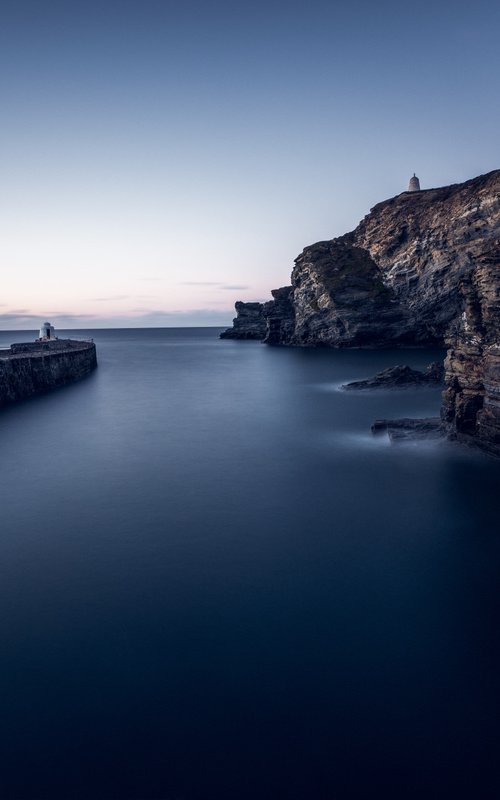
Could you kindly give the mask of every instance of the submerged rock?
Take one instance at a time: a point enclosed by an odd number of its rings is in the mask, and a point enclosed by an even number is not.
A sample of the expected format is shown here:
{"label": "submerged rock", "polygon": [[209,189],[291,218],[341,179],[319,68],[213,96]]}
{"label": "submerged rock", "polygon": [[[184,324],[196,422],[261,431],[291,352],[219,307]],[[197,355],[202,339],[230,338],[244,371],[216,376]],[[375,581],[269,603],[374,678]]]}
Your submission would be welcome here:
{"label": "submerged rock", "polygon": [[420,386],[438,385],[443,383],[444,377],[444,366],[438,362],[434,362],[429,365],[425,371],[415,370],[406,365],[400,365],[386,369],[377,374],[372,378],[364,380],[356,381],[345,384],[342,388],[348,390],[357,390],[387,388],[406,388]]}
{"label": "submerged rock", "polygon": [[444,437],[444,430],[441,419],[437,417],[418,419],[405,418],[394,420],[377,420],[372,424],[371,429],[373,434],[382,434],[387,433],[391,442],[428,439],[438,439]]}

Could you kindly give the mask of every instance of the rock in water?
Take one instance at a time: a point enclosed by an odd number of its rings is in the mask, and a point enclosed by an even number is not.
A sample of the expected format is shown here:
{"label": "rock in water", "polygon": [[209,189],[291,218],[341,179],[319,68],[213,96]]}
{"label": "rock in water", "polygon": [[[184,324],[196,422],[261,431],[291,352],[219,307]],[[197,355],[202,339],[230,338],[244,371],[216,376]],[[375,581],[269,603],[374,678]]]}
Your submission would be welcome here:
{"label": "rock in water", "polygon": [[376,420],[371,427],[372,433],[376,434],[387,433],[391,442],[421,440],[422,439],[438,439],[442,437],[444,433],[443,425],[439,417],[435,418],[427,418],[419,419],[405,418],[394,420]]}
{"label": "rock in water", "polygon": [[406,388],[420,386],[438,385],[444,382],[444,366],[438,362],[434,362],[427,367],[425,372],[413,369],[406,365],[389,368],[378,373],[372,378],[364,380],[351,382],[341,388],[348,390],[357,390],[385,388]]}

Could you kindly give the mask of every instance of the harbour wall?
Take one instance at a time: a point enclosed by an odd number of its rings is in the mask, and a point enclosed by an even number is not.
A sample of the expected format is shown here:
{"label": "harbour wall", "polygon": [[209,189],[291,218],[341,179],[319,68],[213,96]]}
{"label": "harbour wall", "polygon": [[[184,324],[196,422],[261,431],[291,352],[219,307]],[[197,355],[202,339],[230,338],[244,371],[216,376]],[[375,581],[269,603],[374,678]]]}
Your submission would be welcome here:
{"label": "harbour wall", "polygon": [[69,339],[51,341],[13,344],[9,350],[0,351],[0,407],[61,386],[79,380],[96,368],[97,364],[96,347],[92,341],[77,341]]}

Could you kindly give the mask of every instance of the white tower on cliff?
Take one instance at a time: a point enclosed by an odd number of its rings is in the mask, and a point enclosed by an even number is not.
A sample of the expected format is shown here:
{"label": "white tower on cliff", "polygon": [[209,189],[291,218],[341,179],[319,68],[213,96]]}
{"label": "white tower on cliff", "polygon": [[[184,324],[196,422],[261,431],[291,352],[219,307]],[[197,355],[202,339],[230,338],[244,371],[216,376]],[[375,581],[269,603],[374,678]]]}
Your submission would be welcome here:
{"label": "white tower on cliff", "polygon": [[418,178],[414,173],[409,182],[408,191],[411,192],[420,191],[420,183]]}
{"label": "white tower on cliff", "polygon": [[40,340],[45,341],[53,339],[56,339],[54,327],[48,322],[44,322],[41,327],[39,332],[39,336]]}

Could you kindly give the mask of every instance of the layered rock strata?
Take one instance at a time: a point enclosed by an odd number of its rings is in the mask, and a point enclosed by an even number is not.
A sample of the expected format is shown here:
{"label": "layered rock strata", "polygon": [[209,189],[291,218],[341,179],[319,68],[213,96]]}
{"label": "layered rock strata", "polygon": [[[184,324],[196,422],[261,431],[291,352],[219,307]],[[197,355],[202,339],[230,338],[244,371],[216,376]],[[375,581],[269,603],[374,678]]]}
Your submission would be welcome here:
{"label": "layered rock strata", "polygon": [[70,340],[58,340],[54,342],[13,344],[9,350],[0,351],[0,407],[78,380],[91,372],[97,365],[96,349],[94,342],[82,342]]}
{"label": "layered rock strata", "polygon": [[306,247],[295,261],[290,287],[278,290],[280,296],[254,310],[250,324],[247,304],[237,304],[238,315],[232,330],[222,335],[249,339],[249,330],[261,332],[257,337],[270,343],[300,346],[375,347],[446,345],[450,347],[446,363],[446,390],[442,418],[450,436],[463,441],[470,441],[495,454],[500,454],[500,316],[500,169],[461,184],[401,194],[375,206],[354,231],[343,236]]}
{"label": "layered rock strata", "polygon": [[442,417],[450,437],[466,443],[478,445],[492,455],[500,456],[500,237],[491,243],[491,248],[478,259],[475,270],[464,280],[461,286],[464,299],[464,309],[455,327],[450,333],[448,339],[449,348],[445,362],[446,388],[442,412]]}
{"label": "layered rock strata", "polygon": [[278,292],[288,291],[289,302],[286,317],[280,308],[282,339],[270,330],[274,318],[272,304],[279,305],[276,300],[263,304],[236,303],[237,316],[234,327],[222,336],[254,338],[259,330],[274,343],[305,346],[372,347],[441,344],[464,307],[460,284],[490,248],[492,240],[500,234],[500,170],[460,184],[417,192],[405,192],[375,206],[354,231],[335,239],[316,243],[305,248],[295,261],[290,288]]}

